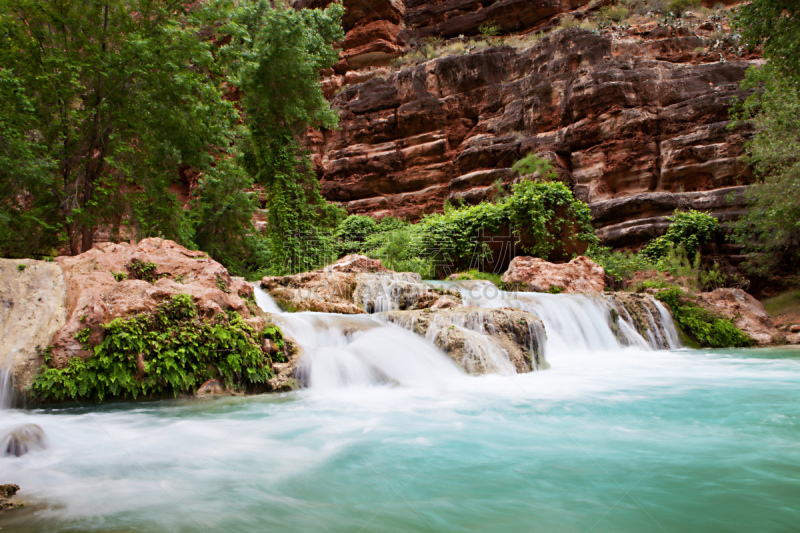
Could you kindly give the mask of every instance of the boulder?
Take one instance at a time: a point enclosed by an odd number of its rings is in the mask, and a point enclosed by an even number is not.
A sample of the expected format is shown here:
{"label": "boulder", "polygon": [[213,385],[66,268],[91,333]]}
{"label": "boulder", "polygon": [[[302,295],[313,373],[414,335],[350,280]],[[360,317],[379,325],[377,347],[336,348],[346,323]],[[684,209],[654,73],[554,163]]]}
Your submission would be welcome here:
{"label": "boulder", "polygon": [[91,355],[75,337],[78,332],[88,328],[90,332],[88,342],[93,345],[101,342],[104,332],[103,325],[114,319],[152,311],[161,303],[177,294],[184,293],[191,295],[201,317],[208,319],[230,310],[238,312],[256,331],[261,331],[268,323],[264,314],[255,304],[253,286],[243,278],[231,276],[225,268],[202,252],[190,250],[172,241],[158,238],[148,238],[135,245],[103,243],[79,255],[60,257],[56,260],[63,273],[67,289],[67,322],[53,337],[51,355],[56,366],[64,366],[71,357],[87,357]]}
{"label": "boulder", "polygon": [[398,273],[387,270],[380,261],[357,255],[351,255],[316,271],[287,276],[263,277],[261,287],[270,294],[277,304],[288,311],[309,311],[344,314],[359,314],[395,310],[428,308],[438,303],[439,307],[456,305],[460,304],[461,298],[457,290],[434,288],[424,283],[418,273]]}
{"label": "boulder", "polygon": [[508,269],[503,275],[501,279],[510,290],[537,292],[603,292],[605,285],[605,273],[603,268],[584,256],[577,257],[568,263],[560,264],[551,263],[542,259],[525,256],[518,256],[512,260]]}
{"label": "boulder", "polygon": [[741,289],[721,288],[710,292],[698,294],[696,300],[700,306],[718,315],[732,320],[736,326],[751,337],[760,345],[768,345],[783,341],[784,337],[778,330],[761,303],[752,296]]}
{"label": "boulder", "polygon": [[401,326],[431,341],[468,372],[473,374],[496,373],[508,374],[529,372],[548,367],[544,354],[545,331],[541,321],[532,314],[525,311],[510,308],[488,309],[468,307],[435,310],[394,311],[384,314],[386,320]]}
{"label": "boulder", "polygon": [[12,456],[19,457],[33,451],[45,449],[47,446],[47,440],[44,432],[41,427],[35,424],[27,424],[22,426],[15,428],[5,433],[0,440],[0,448],[6,456]]}

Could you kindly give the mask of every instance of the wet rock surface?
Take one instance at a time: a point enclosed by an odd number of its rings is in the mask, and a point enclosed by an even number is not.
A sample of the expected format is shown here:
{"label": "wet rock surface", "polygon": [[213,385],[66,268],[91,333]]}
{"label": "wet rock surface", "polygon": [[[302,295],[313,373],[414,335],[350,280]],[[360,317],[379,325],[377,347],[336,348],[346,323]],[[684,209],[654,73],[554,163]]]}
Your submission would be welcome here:
{"label": "wet rock surface", "polygon": [[42,450],[47,447],[47,440],[44,432],[41,427],[35,424],[27,424],[7,431],[0,439],[0,447],[3,451],[4,455],[18,457],[25,455],[33,451]]}
{"label": "wet rock surface", "polygon": [[422,282],[421,275],[414,273],[399,273],[387,271],[378,260],[356,255],[346,257],[319,270],[290,276],[266,277],[262,279],[261,286],[286,311],[310,311],[347,314],[360,314],[402,309],[412,309],[453,306],[460,303],[460,294],[454,290],[434,288]]}
{"label": "wet rock surface", "polygon": [[20,506],[20,504],[9,500],[21,489],[17,484],[2,484],[0,487],[0,513]]}
{"label": "wet rock surface", "polygon": [[511,262],[508,269],[502,276],[502,280],[509,290],[539,292],[603,292],[605,285],[605,273],[602,267],[585,257],[581,256],[574,259],[568,263],[557,264],[548,262],[542,259],[525,256],[517,256]]}
{"label": "wet rock surface", "polygon": [[508,374],[530,372],[534,370],[547,368],[544,351],[545,333],[541,321],[532,314],[521,310],[507,308],[489,309],[470,307],[460,307],[455,309],[402,311],[395,311],[384,314],[385,320],[399,325],[428,339],[468,372],[473,374],[494,373]]}

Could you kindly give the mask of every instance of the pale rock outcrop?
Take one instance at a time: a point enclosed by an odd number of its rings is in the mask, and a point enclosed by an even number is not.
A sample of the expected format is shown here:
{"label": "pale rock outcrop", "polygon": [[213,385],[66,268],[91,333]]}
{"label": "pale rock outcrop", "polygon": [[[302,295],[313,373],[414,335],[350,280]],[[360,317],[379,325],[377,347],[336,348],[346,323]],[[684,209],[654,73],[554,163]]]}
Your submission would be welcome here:
{"label": "pale rock outcrop", "polygon": [[710,292],[698,294],[696,300],[700,306],[720,316],[730,319],[741,330],[746,333],[760,345],[767,345],[782,341],[784,337],[777,329],[774,323],[762,304],[748,293],[740,289],[721,288]]}
{"label": "pale rock outcrop", "polygon": [[517,256],[511,262],[509,268],[503,275],[501,279],[510,290],[538,292],[547,292],[556,289],[562,292],[603,292],[605,285],[605,273],[603,268],[584,256],[577,257],[568,263],[558,264],[551,263],[539,258],[535,258],[527,256]]}
{"label": "pale rock outcrop", "polygon": [[[202,252],[189,250],[172,241],[156,238],[148,238],[135,245],[106,243],[97,246],[79,255],[57,258],[57,262],[63,271],[67,289],[68,318],[65,326],[58,331],[52,342],[52,356],[56,366],[64,366],[71,357],[87,357],[91,355],[75,337],[79,331],[90,328],[89,344],[95,345],[101,341],[104,333],[103,325],[114,319],[152,311],[161,303],[180,293],[191,295],[201,317],[209,319],[228,310],[236,311],[258,332],[267,325],[267,319],[254,303],[253,287],[242,278],[232,277],[225,268]],[[149,280],[135,279],[137,265],[151,263],[155,266]]]}
{"label": "pale rock outcrop", "polygon": [[525,311],[510,308],[488,309],[468,307],[437,310],[394,311],[385,314],[383,318],[428,339],[468,372],[473,374],[494,373],[508,374],[530,372],[534,370],[547,368],[544,352],[545,334],[543,325],[537,317]]}
{"label": "pale rock outcrop", "polygon": [[277,304],[289,311],[309,311],[348,314],[358,314],[397,310],[428,308],[438,304],[438,308],[461,304],[460,294],[455,290],[434,288],[424,283],[418,273],[399,273],[388,271],[380,261],[359,255],[349,255],[319,270],[288,276],[270,276],[262,278],[261,287],[270,294]]}
{"label": "pale rock outcrop", "polygon": [[[62,271],[58,264],[45,261],[0,259],[0,350],[0,373],[8,371],[13,376],[15,395],[21,394],[31,383],[43,360],[42,353],[47,348],[56,332],[65,324],[67,317],[67,288]],[[13,398],[0,398],[0,409],[4,403],[10,403]]]}

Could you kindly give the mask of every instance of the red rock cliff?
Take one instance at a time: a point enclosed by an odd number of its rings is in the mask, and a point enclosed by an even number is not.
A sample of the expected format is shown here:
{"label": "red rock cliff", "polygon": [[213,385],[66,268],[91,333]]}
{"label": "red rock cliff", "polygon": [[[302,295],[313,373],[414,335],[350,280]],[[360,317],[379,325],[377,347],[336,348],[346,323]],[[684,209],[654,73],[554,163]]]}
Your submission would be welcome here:
{"label": "red rock cliff", "polygon": [[[441,209],[446,198],[478,201],[489,196],[497,179],[508,184],[513,178],[510,165],[532,151],[551,157],[578,197],[590,203],[598,232],[609,245],[636,245],[663,232],[669,223],[664,219],[680,206],[709,210],[725,222],[743,210],[743,186],[753,178],[740,158],[747,129],[729,130],[728,107],[746,70],[758,58],[737,56],[719,40],[727,28],[724,22],[691,17],[669,26],[652,21],[588,31],[577,28],[548,32],[539,40],[518,41],[515,48],[496,38],[494,46],[481,48],[463,36],[476,35],[482,23],[494,23],[504,33],[553,28],[562,14],[586,18],[596,9],[583,0],[451,0],[447,1],[393,0],[345,0],[347,37],[342,45],[342,60],[323,82],[341,116],[341,129],[313,134],[311,139],[325,197],[340,202],[351,212],[414,218]],[[402,68],[388,66],[392,60],[433,36],[456,37],[456,53]],[[302,0],[296,7],[319,7],[328,1]]]}

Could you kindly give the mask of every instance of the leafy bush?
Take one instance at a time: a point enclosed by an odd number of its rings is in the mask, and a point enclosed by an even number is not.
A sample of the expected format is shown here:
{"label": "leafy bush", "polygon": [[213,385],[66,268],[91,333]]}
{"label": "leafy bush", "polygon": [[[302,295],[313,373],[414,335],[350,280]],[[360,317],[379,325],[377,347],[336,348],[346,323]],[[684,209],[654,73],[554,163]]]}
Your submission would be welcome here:
{"label": "leafy bush", "polygon": [[687,257],[693,257],[698,253],[701,244],[710,240],[719,228],[719,223],[717,219],[706,213],[691,210],[686,212],[677,212],[667,219],[671,222],[666,234],[651,241],[642,251],[644,255],[653,260],[657,260],[667,255],[670,249],[676,249],[681,246]]}
{"label": "leafy bush", "polygon": [[85,359],[73,357],[66,368],[44,368],[33,383],[32,391],[44,401],[85,400],[102,401],[109,398],[136,398],[140,395],[156,397],[191,392],[206,380],[218,377],[229,387],[242,388],[264,382],[272,376],[270,361],[261,348],[261,341],[265,336],[272,339],[281,350],[284,346],[281,330],[273,326],[258,334],[234,311],[209,320],[200,318],[190,295],[179,294],[162,304],[153,313],[143,313],[130,318],[118,318],[105,325],[104,339],[96,346],[88,346],[88,329],[79,332],[80,340],[93,355]]}
{"label": "leafy bush", "polygon": [[[149,283],[154,283],[162,276],[157,273],[157,265],[152,262],[145,262],[139,259],[134,259],[124,265],[128,272],[128,277],[132,279],[147,281]],[[115,280],[117,277],[115,274]],[[117,281],[121,281],[119,278]]]}
{"label": "leafy bush", "polygon": [[490,37],[497,36],[501,30],[501,26],[494,21],[487,21],[480,25],[478,29],[479,33],[485,37]]}
{"label": "leafy bush", "polygon": [[357,215],[350,215],[340,222],[334,235],[334,240],[336,244],[339,255],[346,255],[356,253],[363,253],[366,243],[368,237],[378,232],[378,222],[373,218],[369,216]]}
{"label": "leafy bush", "polygon": [[541,157],[534,153],[531,153],[526,156],[515,163],[511,168],[520,176],[532,175],[538,172],[544,179],[554,180],[558,177],[551,162],[545,158]]}
{"label": "leafy bush", "polygon": [[728,319],[719,317],[695,304],[686,293],[676,288],[672,288],[657,293],[655,297],[669,306],[676,323],[687,338],[699,347],[721,348],[730,347],[748,347],[753,345],[754,341],[746,334],[740,330]]}
{"label": "leafy bush", "polygon": [[605,271],[606,275],[616,282],[621,282],[632,277],[635,272],[657,270],[657,264],[642,254],[638,254],[627,251],[613,251],[611,248],[602,246],[593,246],[586,254],[590,259],[602,267]]}
{"label": "leafy bush", "polygon": [[693,8],[700,7],[701,3],[701,0],[672,0],[666,8],[667,12],[671,14],[676,17],[682,16],[688,9]]}

